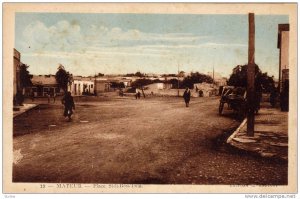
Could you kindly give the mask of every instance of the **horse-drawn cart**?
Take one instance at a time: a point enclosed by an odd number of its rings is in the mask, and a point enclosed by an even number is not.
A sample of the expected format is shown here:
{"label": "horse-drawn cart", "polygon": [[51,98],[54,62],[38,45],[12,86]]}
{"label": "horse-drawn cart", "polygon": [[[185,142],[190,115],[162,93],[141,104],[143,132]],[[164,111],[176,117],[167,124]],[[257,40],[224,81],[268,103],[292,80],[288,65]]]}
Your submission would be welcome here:
{"label": "horse-drawn cart", "polygon": [[245,116],[246,112],[246,89],[242,87],[239,87],[228,86],[224,87],[222,92],[219,106],[219,114],[222,115],[225,103],[227,104],[228,109],[234,110],[237,114],[238,116],[243,117]]}

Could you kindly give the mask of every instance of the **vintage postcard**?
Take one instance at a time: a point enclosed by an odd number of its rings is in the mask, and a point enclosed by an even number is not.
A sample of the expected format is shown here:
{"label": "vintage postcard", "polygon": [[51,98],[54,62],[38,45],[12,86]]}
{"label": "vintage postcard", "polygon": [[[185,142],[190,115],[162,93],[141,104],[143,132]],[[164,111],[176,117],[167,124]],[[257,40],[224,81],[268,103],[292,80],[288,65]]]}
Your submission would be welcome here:
{"label": "vintage postcard", "polygon": [[3,3],[3,10],[3,166],[3,193],[267,193],[271,194],[282,193],[288,197],[297,192],[297,42],[297,3],[226,3]]}

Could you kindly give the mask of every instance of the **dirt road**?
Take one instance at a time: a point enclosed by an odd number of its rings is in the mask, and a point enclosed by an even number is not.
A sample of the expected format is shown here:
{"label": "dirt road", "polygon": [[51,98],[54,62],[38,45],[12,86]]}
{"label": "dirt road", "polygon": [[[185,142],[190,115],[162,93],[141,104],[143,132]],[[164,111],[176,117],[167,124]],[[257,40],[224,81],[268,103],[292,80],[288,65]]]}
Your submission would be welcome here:
{"label": "dirt road", "polygon": [[72,122],[63,121],[62,114],[63,110],[61,104],[47,105],[41,105],[40,108],[16,118],[14,122],[14,132],[15,136],[13,141],[14,149],[13,181],[18,182],[114,183],[189,184],[287,184],[287,164],[263,159],[226,150],[219,141],[225,133],[237,127],[239,122],[229,117],[218,115],[218,98],[193,98],[189,108],[185,107],[183,99],[175,98],[152,98],[137,100],[131,98],[127,99],[103,99],[99,101],[81,101],[76,103],[76,111]]}

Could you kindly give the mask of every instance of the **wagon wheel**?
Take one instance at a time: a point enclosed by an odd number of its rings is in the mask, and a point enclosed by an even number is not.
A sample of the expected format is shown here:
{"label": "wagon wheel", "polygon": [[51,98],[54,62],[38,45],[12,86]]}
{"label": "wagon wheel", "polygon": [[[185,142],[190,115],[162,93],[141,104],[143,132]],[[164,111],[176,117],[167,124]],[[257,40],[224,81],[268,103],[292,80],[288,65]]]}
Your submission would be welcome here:
{"label": "wagon wheel", "polygon": [[219,114],[221,115],[223,110],[224,104],[224,102],[220,101],[219,110]]}

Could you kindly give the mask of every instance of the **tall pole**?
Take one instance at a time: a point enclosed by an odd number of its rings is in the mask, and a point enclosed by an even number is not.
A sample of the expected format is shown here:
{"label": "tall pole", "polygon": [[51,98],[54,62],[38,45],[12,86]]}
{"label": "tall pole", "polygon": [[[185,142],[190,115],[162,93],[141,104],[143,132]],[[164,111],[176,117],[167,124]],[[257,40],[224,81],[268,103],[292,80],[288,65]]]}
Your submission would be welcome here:
{"label": "tall pole", "polygon": [[247,100],[248,104],[247,123],[247,135],[250,136],[254,136],[254,114],[255,94],[255,24],[254,13],[249,13],[249,18],[248,16],[249,22],[249,35],[248,52],[248,56],[247,77]]}
{"label": "tall pole", "polygon": [[96,83],[97,77],[96,73],[95,71],[94,82],[94,95],[96,95],[96,89],[97,81]]}
{"label": "tall pole", "polygon": [[281,42],[282,44],[281,33],[280,35],[280,44],[279,49],[280,47],[279,54],[279,72],[278,83],[278,87],[277,90],[278,88],[278,93],[282,92],[281,91]]}
{"label": "tall pole", "polygon": [[[215,59],[213,59],[213,72],[212,77],[213,75],[212,79],[213,77],[213,85],[214,83],[214,71]],[[214,48],[214,53],[215,55],[216,48]]]}
{"label": "tall pole", "polygon": [[179,63],[178,66],[178,81],[176,82],[178,82],[177,86],[178,92],[178,98],[179,96]]}
{"label": "tall pole", "polygon": [[214,65],[213,67],[213,85],[214,83]]}

